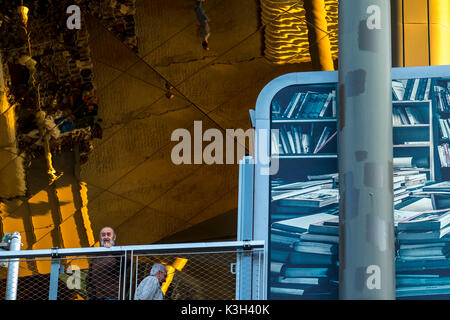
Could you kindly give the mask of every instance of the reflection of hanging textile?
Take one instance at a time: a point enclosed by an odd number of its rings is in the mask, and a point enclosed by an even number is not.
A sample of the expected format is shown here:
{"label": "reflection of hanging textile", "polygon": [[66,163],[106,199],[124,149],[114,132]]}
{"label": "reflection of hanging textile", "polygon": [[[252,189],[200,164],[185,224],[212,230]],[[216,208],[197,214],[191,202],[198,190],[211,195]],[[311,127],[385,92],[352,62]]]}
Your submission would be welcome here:
{"label": "reflection of hanging textile", "polygon": [[50,136],[46,128],[45,120],[46,118],[46,114],[45,112],[41,110],[37,112],[35,116],[36,120],[40,133],[41,138],[43,142],[44,148],[44,153],[46,161],[47,167],[47,172],[49,176],[49,183],[53,183],[58,176],[56,175],[56,171],[54,168],[52,164],[52,156],[50,148],[49,139],[50,141]]}
{"label": "reflection of hanging textile", "polygon": [[199,32],[202,39],[202,41],[207,41],[210,35],[209,19],[206,14],[203,8],[203,0],[197,0],[196,7],[195,5],[195,10],[198,22],[200,23],[200,28]]}

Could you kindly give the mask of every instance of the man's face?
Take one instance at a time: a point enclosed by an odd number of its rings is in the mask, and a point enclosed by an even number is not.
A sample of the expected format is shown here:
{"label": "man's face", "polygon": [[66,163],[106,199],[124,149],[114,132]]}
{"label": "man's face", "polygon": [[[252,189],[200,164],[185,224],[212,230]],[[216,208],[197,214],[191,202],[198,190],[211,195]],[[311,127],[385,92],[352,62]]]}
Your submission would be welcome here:
{"label": "man's face", "polygon": [[158,271],[156,275],[155,275],[157,279],[158,279],[160,283],[162,283],[166,281],[167,273],[167,272]]}
{"label": "man's face", "polygon": [[106,247],[108,248],[114,246],[115,242],[116,236],[111,228],[107,227],[104,227],[100,232],[100,243],[102,247]]}

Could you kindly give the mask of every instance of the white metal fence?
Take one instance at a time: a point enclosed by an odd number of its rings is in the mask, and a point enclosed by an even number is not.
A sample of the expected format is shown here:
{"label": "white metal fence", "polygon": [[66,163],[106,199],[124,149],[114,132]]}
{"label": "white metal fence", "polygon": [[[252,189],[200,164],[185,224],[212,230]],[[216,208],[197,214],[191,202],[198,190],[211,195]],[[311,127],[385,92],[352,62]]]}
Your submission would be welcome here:
{"label": "white metal fence", "polygon": [[[151,267],[156,263],[164,264],[168,270],[167,278],[161,287],[166,300],[257,300],[263,298],[264,260],[264,243],[260,241],[237,241],[235,242],[220,242],[160,245],[122,246],[110,248],[94,248],[6,251],[0,251],[0,259],[4,262],[0,270],[0,299],[35,300],[132,300],[137,287],[143,279],[149,275]],[[19,267],[17,273],[7,272],[15,265]]]}

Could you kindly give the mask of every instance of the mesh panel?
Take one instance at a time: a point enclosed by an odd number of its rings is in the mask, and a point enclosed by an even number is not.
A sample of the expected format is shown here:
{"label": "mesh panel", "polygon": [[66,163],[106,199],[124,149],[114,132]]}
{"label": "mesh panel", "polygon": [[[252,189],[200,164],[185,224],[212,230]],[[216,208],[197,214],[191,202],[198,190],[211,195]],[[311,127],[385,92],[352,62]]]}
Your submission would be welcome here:
{"label": "mesh panel", "polygon": [[[237,251],[228,251],[226,252],[216,252],[155,254],[141,254],[135,256],[135,273],[133,285],[133,299],[137,288],[145,278],[149,276],[152,266],[156,263],[164,264],[168,269],[168,273],[166,281],[161,287],[164,294],[164,299],[169,300],[230,300],[235,299],[237,286],[236,276],[238,256],[244,253]],[[252,266],[251,262],[250,264],[239,264],[241,267],[240,274],[250,274]],[[258,263],[253,265],[258,274],[262,266]],[[247,290],[251,290],[251,281],[250,286]]]}
{"label": "mesh panel", "polygon": [[[50,273],[51,259],[41,259],[38,258],[34,259],[19,259],[19,277],[17,285],[17,300],[47,300],[49,296]],[[2,267],[0,271],[1,282],[0,289],[0,295],[2,299],[6,299],[6,293],[8,269]]]}
{"label": "mesh panel", "polygon": [[58,286],[58,300],[96,300],[121,299],[124,279],[123,275],[124,267],[124,255],[115,255],[113,256],[91,257],[81,257],[61,259],[61,272],[59,276],[59,281],[63,283],[64,290],[60,291]]}
{"label": "mesh panel", "polygon": [[[151,253],[128,255],[121,254],[106,256],[85,256],[67,257],[59,259],[59,271],[57,275],[57,300],[134,299],[135,293],[138,286],[144,279],[150,275],[150,270],[155,263],[162,263],[167,267],[168,271],[166,282],[161,285],[165,300],[232,300],[238,297],[243,298],[259,299],[260,287],[264,282],[263,250],[259,249],[246,250],[166,253],[150,254]],[[52,258],[29,258],[19,260],[19,275],[17,287],[17,300],[48,300],[55,287],[51,285],[51,272],[58,272],[57,267],[52,270]],[[4,259],[0,266],[0,299],[6,299],[6,293],[8,273],[8,259]]]}

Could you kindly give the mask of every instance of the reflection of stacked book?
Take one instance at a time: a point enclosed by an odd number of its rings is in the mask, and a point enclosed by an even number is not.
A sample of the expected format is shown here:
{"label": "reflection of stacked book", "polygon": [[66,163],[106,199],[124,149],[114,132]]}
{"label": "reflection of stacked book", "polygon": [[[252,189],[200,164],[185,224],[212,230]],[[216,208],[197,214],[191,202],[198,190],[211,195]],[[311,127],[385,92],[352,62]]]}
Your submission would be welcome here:
{"label": "reflection of stacked book", "polygon": [[444,143],[442,144],[437,146],[441,167],[449,167],[450,165],[450,156],[449,145],[448,143]]}
{"label": "reflection of stacked book", "polygon": [[423,78],[420,79],[396,80],[392,81],[392,97],[394,101],[402,101],[411,100],[411,101],[418,100],[416,101],[430,100],[431,82],[431,78]]}
{"label": "reflection of stacked book", "polygon": [[408,125],[423,124],[425,123],[421,114],[418,109],[417,109],[413,107],[405,107],[401,106],[403,107],[397,107],[393,108],[392,112],[393,120],[393,125]]}
{"label": "reflection of stacked book", "polygon": [[294,243],[300,239],[301,234],[307,230],[310,223],[318,221],[328,216],[323,214],[319,216],[307,216],[299,218],[286,220],[278,222],[272,224],[270,239],[271,247],[271,276],[274,280],[280,275],[281,267],[279,269],[279,263],[283,264],[287,262]]}
{"label": "reflection of stacked book", "polygon": [[450,119],[444,119],[440,118],[439,121],[439,126],[442,138],[445,139],[450,139]]}
{"label": "reflection of stacked book", "polygon": [[443,112],[449,112],[450,110],[450,95],[449,90],[445,88],[440,86],[435,86],[434,88],[436,99],[436,100],[438,111]]}
{"label": "reflection of stacked book", "polygon": [[429,185],[423,188],[423,191],[438,192],[450,192],[450,181],[444,181]]}
{"label": "reflection of stacked book", "polygon": [[272,118],[277,119],[282,118],[287,119],[314,118],[335,117],[336,104],[335,91],[328,93],[322,93],[307,91],[309,92],[298,92],[294,93],[286,107],[282,108],[278,101],[272,101]]}
{"label": "reflection of stacked book", "polygon": [[429,162],[427,157],[394,157],[393,160],[393,165],[394,169],[403,170],[408,170],[408,168],[414,169],[421,168],[425,168],[429,167]]}
{"label": "reflection of stacked book", "polygon": [[295,206],[318,207],[322,207],[327,206],[331,204],[337,204],[339,199],[339,189],[321,189],[307,193],[296,195],[280,200],[279,205],[284,206]]}
{"label": "reflection of stacked book", "polygon": [[[280,229],[300,235],[300,239],[292,244],[288,255],[283,265],[277,278],[273,278],[270,289],[272,298],[303,299],[322,299],[331,298],[333,299],[337,297],[337,265],[338,251],[337,236],[332,236],[323,233],[320,228],[330,220],[330,225],[325,225],[325,228],[333,228],[337,229],[337,216],[324,213],[318,213],[305,217],[291,219],[272,224],[272,235]],[[336,232],[328,230],[324,233]]]}
{"label": "reflection of stacked book", "polygon": [[308,180],[315,180],[330,179],[334,179],[332,180],[336,183],[338,183],[339,179],[339,174],[337,173],[332,173],[328,174],[314,175],[309,175],[307,176]]}
{"label": "reflection of stacked book", "polygon": [[449,272],[450,264],[449,253],[450,245],[450,211],[434,210],[419,212],[414,212],[397,223],[397,239],[399,244],[396,261],[397,281],[397,297],[421,297],[442,295],[446,295],[450,294],[450,276]]}
{"label": "reflection of stacked book", "polygon": [[[283,220],[301,216],[313,214],[319,212],[324,212],[332,214],[337,212],[337,200],[334,195],[337,193],[337,189],[332,189],[337,187],[334,179],[316,179],[318,180],[305,181],[288,183],[287,181],[279,180],[272,181],[272,186],[271,195],[272,201],[271,220],[274,221]],[[313,199],[313,194],[321,190],[331,190],[332,190],[333,200],[321,198]],[[331,203],[335,205],[326,206],[325,202]],[[298,201],[291,202],[291,198]],[[300,198],[304,200],[302,205]],[[283,201],[287,199],[287,204]]]}
{"label": "reflection of stacked book", "polygon": [[[419,158],[417,160],[410,157],[398,157],[394,159],[393,187],[394,201],[394,205],[397,205],[408,199],[411,193],[420,192],[427,181],[427,174],[421,171],[424,167],[428,166],[428,160]],[[421,166],[419,168],[415,166]]]}
{"label": "reflection of stacked book", "polygon": [[[295,125],[291,126],[281,126],[279,130],[271,130],[271,134],[272,154],[306,154],[317,153],[323,149],[333,140],[337,133],[338,132],[327,126],[315,130],[313,125],[309,130],[305,126]],[[332,150],[334,154],[336,148]]]}

